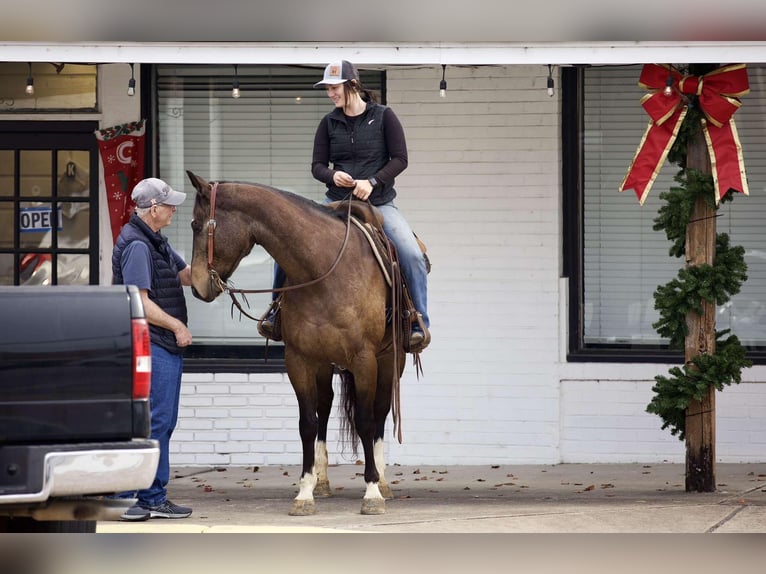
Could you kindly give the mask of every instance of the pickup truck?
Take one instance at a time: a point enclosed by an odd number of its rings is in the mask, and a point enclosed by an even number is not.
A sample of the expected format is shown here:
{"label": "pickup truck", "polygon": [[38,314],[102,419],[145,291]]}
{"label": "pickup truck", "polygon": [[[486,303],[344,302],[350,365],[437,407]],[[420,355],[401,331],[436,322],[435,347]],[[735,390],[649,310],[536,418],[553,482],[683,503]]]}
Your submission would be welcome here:
{"label": "pickup truck", "polygon": [[139,291],[133,286],[0,286],[0,532],[96,532],[96,521],[117,519],[135,500],[110,497],[114,493],[149,487],[154,478],[159,458],[158,442],[150,438],[150,407],[151,361],[148,325]]}

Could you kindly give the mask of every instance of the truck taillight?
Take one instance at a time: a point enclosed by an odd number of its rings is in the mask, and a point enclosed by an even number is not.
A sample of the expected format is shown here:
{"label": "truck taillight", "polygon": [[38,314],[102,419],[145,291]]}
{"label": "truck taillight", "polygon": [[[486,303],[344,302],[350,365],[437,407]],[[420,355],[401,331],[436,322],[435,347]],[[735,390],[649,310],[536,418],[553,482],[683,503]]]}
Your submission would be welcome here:
{"label": "truck taillight", "polygon": [[132,395],[134,399],[149,399],[151,382],[151,352],[148,322],[144,319],[132,319],[133,363],[133,393]]}

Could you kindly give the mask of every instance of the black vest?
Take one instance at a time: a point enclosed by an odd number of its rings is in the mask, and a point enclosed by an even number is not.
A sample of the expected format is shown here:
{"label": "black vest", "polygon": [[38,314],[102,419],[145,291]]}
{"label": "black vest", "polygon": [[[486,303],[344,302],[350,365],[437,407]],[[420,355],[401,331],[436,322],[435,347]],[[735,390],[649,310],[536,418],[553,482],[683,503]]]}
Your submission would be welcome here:
{"label": "black vest", "polygon": [[[124,284],[120,263],[123,252],[129,243],[141,240],[149,249],[152,260],[151,288],[147,291],[149,298],[168,314],[181,321],[186,325],[188,320],[186,303],[180,279],[178,275],[179,271],[171,254],[167,238],[158,232],[154,232],[134,213],[128,223],[123,227],[114,247],[112,259],[113,284]],[[170,330],[150,324],[150,336],[152,343],[156,343],[172,353],[180,354],[184,351],[177,346],[175,334]]]}
{"label": "black vest", "polygon": [[[334,170],[348,172],[354,179],[369,179],[388,163],[390,156],[385,139],[383,117],[386,106],[369,102],[364,112],[356,118],[348,118],[338,107],[329,113],[327,118],[329,141],[329,158]],[[393,183],[389,184],[374,190],[369,199],[373,205],[381,205],[394,199],[396,195]],[[327,197],[334,201],[345,199],[351,190],[330,184],[326,193]]]}

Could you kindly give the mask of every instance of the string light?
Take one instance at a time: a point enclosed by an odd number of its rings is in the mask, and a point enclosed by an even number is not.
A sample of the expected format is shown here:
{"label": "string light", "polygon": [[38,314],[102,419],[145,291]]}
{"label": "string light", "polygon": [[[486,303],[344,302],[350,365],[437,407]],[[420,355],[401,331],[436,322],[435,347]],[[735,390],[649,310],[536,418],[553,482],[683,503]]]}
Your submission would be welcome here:
{"label": "string light", "polygon": [[127,94],[129,96],[135,96],[135,91],[136,81],[134,75],[134,64],[130,63],[131,72],[131,76],[128,83]]}
{"label": "string light", "polygon": [[25,93],[28,95],[34,95],[35,91],[34,86],[34,79],[32,75],[32,62],[28,63],[29,71],[28,76],[26,82]]}
{"label": "string light", "polygon": [[674,82],[672,75],[669,74],[666,80],[666,85],[663,91],[663,94],[667,97],[668,97],[672,96],[673,92],[673,80]]}
{"label": "string light", "polygon": [[549,63],[548,68],[549,73],[547,79],[547,93],[549,97],[554,97],[554,80],[552,74],[552,65]]}
{"label": "string light", "polygon": [[237,71],[237,64],[234,64],[234,79],[232,85],[232,98],[236,99],[240,97],[240,90]]}
{"label": "string light", "polygon": [[446,94],[447,84],[445,78],[446,64],[442,64],[442,78],[440,82],[439,89],[439,96],[442,98],[446,98]]}

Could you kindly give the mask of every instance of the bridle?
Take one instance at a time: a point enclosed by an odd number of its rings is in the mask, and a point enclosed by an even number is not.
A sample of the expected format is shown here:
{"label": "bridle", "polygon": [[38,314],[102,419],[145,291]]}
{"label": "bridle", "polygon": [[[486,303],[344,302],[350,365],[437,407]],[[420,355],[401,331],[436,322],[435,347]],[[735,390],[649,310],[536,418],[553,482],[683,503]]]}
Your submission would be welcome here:
{"label": "bridle", "polygon": [[236,297],[238,293],[248,306],[245,294],[249,293],[254,294],[282,292],[303,288],[320,282],[326,278],[335,270],[341,259],[347,246],[350,233],[351,221],[351,194],[348,198],[348,209],[346,221],[346,230],[342,246],[332,266],[320,276],[307,282],[283,287],[267,289],[239,289],[235,288],[223,280],[213,266],[215,231],[217,227],[217,221],[215,217],[216,198],[219,182],[213,182],[210,195],[210,217],[207,223],[207,266],[210,284],[221,292],[226,292],[231,298],[233,303],[241,313],[253,320],[259,320],[245,311]]}

